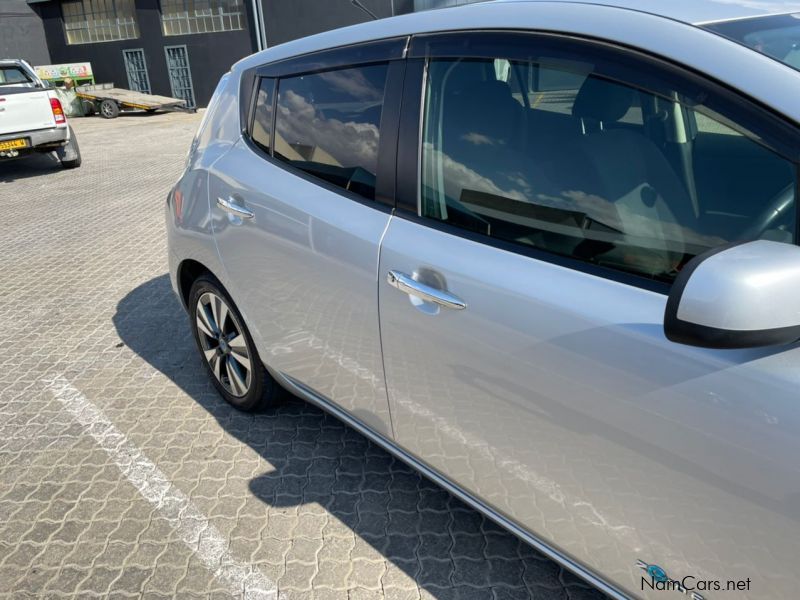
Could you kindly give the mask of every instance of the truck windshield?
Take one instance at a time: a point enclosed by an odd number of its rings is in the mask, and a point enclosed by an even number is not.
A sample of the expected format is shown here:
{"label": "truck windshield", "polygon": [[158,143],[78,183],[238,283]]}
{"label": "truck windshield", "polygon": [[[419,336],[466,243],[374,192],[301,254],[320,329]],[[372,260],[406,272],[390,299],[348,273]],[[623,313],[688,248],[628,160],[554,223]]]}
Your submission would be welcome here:
{"label": "truck windshield", "polygon": [[786,64],[795,69],[800,70],[800,13],[767,16],[707,24],[704,28],[731,39]]}

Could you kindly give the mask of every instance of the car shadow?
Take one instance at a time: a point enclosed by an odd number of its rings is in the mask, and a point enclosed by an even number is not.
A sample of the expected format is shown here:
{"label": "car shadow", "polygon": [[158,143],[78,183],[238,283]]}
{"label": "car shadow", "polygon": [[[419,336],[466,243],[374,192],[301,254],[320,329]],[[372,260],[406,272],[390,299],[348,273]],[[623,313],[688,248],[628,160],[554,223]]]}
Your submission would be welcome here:
{"label": "car shadow", "polygon": [[165,375],[216,419],[222,428],[255,451],[275,469],[250,481],[249,487],[254,496],[271,507],[283,508],[317,504],[415,581],[420,588],[437,598],[519,598],[600,599],[605,597],[469,507],[324,411],[293,397],[261,413],[246,416],[224,403],[208,380],[190,332],[187,317],[174,294],[166,274],[138,286],[119,301],[113,321],[122,342],[153,367]]}
{"label": "car shadow", "polygon": [[61,172],[63,168],[54,153],[37,153],[12,159],[4,159],[0,160],[0,183],[11,182],[56,172]]}

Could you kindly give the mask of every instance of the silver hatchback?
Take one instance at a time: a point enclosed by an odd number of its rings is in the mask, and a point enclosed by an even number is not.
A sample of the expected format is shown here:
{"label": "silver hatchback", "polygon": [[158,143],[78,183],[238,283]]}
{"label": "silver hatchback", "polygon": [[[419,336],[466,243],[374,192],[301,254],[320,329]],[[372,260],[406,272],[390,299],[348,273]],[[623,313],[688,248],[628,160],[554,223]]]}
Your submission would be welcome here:
{"label": "silver hatchback", "polygon": [[495,2],[368,23],[285,44],[242,60],[221,80],[192,146],[184,174],[168,197],[167,213],[172,283],[185,306],[209,375],[225,400],[244,410],[275,402],[281,387],[320,405],[551,557],[615,597],[794,598],[800,587],[800,363],[800,254],[796,205],[800,151],[800,21],[796,2],[613,0],[602,5],[583,2]]}

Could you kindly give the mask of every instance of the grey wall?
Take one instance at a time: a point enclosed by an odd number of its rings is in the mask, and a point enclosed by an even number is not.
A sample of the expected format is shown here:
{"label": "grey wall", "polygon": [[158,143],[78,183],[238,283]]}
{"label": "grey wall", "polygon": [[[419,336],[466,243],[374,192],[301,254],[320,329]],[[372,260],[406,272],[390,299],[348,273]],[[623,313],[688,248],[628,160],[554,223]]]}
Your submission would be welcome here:
{"label": "grey wall", "polygon": [[[262,3],[268,47],[309,35],[370,20],[367,14],[352,4],[350,0],[261,0]],[[413,10],[413,0],[361,0],[364,5],[379,17],[387,17],[396,14],[404,14]]]}
{"label": "grey wall", "polygon": [[34,65],[51,63],[41,19],[24,0],[0,0],[0,58],[21,58],[27,60]]}

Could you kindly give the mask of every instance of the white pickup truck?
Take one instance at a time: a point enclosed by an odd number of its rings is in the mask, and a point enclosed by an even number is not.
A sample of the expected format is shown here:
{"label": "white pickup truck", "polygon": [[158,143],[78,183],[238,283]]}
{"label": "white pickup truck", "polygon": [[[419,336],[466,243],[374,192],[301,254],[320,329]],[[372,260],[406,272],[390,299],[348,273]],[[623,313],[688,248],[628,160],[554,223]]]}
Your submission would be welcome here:
{"label": "white pickup truck", "polygon": [[0,59],[0,161],[17,157],[36,152],[55,152],[63,168],[75,168],[81,165],[81,156],[77,141],[67,119],[57,93],[40,80],[29,64],[22,60],[12,59]]}

